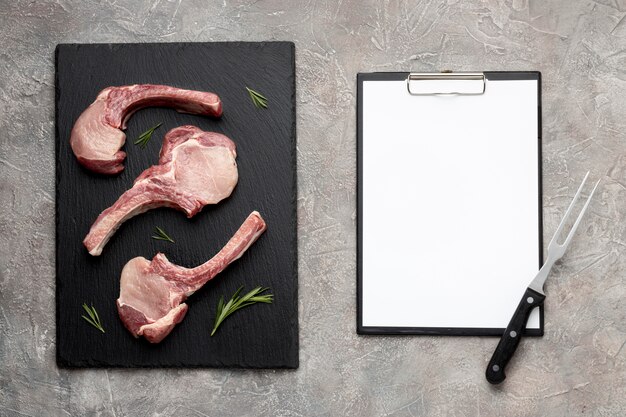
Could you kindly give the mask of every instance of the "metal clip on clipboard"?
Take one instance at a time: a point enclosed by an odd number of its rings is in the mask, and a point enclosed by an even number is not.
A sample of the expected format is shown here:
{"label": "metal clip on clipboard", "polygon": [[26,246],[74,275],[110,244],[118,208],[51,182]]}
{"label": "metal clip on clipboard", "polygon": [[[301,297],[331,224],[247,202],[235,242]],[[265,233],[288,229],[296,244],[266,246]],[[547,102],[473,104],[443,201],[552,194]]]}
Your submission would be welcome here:
{"label": "metal clip on clipboard", "polygon": [[410,73],[406,79],[408,94],[419,96],[428,95],[440,95],[444,96],[453,95],[481,95],[485,93],[486,85],[486,81],[484,73],[461,73],[444,72],[440,73]]}

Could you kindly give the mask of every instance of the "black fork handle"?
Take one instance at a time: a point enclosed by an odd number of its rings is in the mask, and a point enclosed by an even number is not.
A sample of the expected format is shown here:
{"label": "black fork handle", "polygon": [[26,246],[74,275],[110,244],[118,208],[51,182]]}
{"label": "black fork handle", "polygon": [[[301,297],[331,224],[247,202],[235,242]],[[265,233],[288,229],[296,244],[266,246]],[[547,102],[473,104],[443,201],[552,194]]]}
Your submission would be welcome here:
{"label": "black fork handle", "polygon": [[542,305],[545,299],[545,295],[531,289],[527,288],[495,350],[486,371],[486,380],[492,384],[498,384],[504,381],[506,377],[504,370],[517,348],[526,325],[531,311],[536,307]]}

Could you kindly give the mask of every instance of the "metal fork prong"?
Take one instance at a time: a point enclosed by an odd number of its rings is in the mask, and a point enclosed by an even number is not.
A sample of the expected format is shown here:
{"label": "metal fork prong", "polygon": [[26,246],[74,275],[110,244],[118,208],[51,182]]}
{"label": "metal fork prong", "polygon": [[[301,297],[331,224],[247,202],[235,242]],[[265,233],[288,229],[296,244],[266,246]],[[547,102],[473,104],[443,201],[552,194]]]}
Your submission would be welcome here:
{"label": "metal fork prong", "polygon": [[589,195],[582,209],[570,231],[563,245],[564,249],[566,249],[572,239],[579,224],[582,218],[585,213],[590,202],[599,184],[600,180],[598,180],[595,185],[593,189]]}
{"label": "metal fork prong", "polygon": [[574,206],[578,199],[584,186],[589,175],[589,170],[585,176],[576,193],[573,199],[565,213],[552,239],[549,244],[548,251],[556,249],[556,246],[561,246],[557,242],[568,219],[572,211]]}

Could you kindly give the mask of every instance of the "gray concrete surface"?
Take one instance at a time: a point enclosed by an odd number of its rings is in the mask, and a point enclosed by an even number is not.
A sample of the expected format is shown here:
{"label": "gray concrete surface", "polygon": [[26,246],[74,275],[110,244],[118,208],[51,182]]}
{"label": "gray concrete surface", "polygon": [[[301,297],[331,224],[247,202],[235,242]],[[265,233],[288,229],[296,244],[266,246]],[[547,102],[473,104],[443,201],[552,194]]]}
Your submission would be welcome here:
{"label": "gray concrete surface", "polygon": [[[0,1],[0,416],[275,416],[626,416],[626,257],[626,99],[626,3],[622,0],[572,1],[489,0],[483,1],[268,1],[206,2],[198,0],[105,1]],[[188,370],[59,370],[55,365],[54,276],[54,85],[53,50],[58,42],[215,41],[220,40],[294,40],[297,46],[301,365],[297,371]],[[541,70],[544,82],[543,99],[545,238],[549,239],[585,170],[603,181],[589,213],[563,264],[557,267],[547,287],[546,336],[526,341],[512,364],[507,384],[495,389],[485,382],[482,371],[497,340],[490,338],[358,337],[355,332],[355,75],[357,71],[434,70]]]}

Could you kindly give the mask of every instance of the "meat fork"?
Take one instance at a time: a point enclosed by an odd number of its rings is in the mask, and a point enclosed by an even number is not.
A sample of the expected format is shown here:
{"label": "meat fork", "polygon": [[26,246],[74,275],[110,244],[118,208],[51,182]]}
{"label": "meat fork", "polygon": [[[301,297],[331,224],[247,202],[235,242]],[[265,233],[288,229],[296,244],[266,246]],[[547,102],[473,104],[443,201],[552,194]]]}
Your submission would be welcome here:
{"label": "meat fork", "polygon": [[558,239],[562,232],[575,204],[579,198],[583,187],[589,175],[588,171],[581,184],[548,246],[548,258],[526,290],[521,300],[499,342],[488,365],[486,372],[486,379],[493,384],[501,383],[506,377],[504,370],[519,344],[521,337],[531,311],[536,307],[542,305],[546,297],[543,290],[544,284],[553,266],[564,254],[584,214],[598,185],[599,180],[595,185],[565,240],[562,244],[558,244]]}

